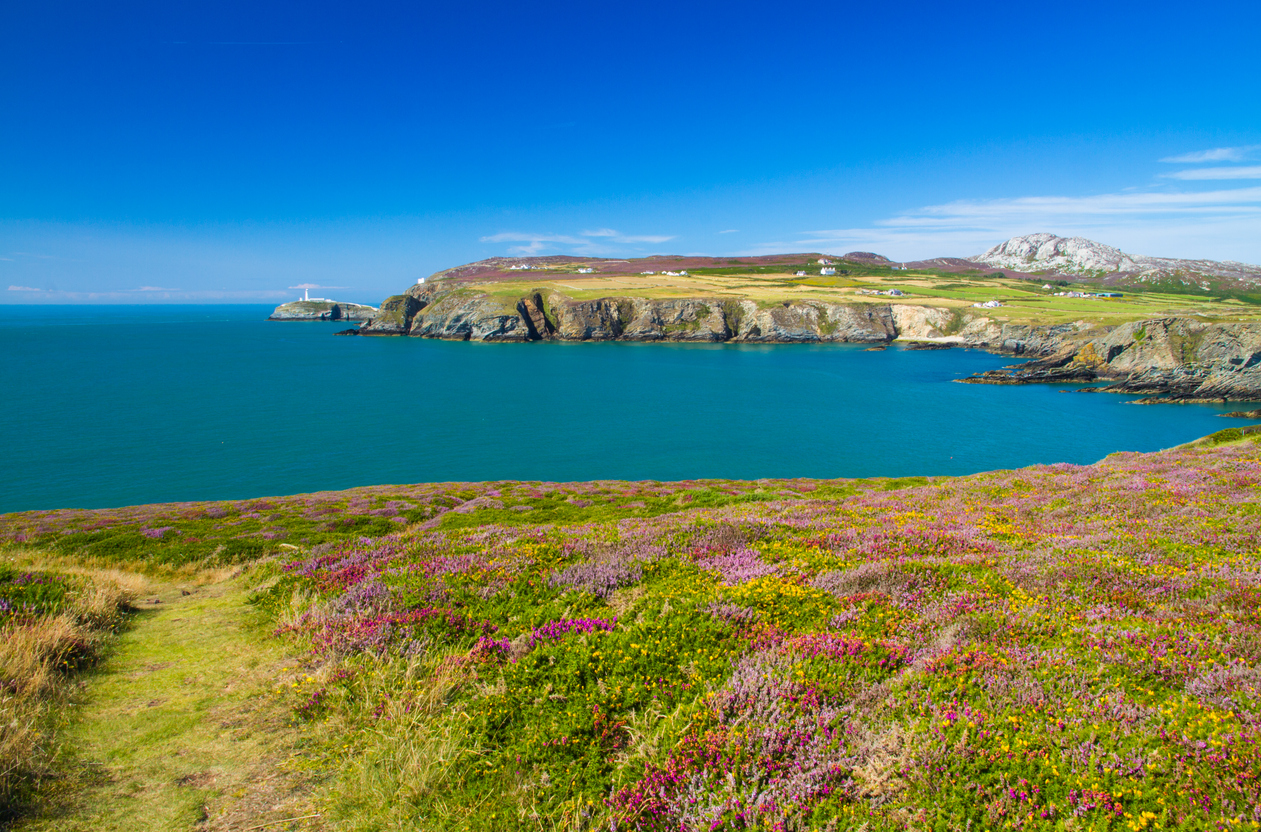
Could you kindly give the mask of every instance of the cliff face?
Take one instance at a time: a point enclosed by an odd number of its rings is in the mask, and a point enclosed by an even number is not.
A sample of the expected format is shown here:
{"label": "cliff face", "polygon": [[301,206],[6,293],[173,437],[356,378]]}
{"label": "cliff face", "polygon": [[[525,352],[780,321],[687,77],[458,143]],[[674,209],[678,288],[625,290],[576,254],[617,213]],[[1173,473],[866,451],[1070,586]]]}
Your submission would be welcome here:
{"label": "cliff face", "polygon": [[749,300],[697,299],[656,299],[621,297],[575,300],[558,293],[532,293],[514,300],[468,291],[443,292],[419,286],[383,302],[380,315],[359,330],[363,334],[399,334],[455,340],[615,340],[717,342],[871,342],[892,340],[898,333],[888,305],[857,304],[848,305],[803,300],[763,306]]}
{"label": "cliff face", "polygon": [[1055,382],[1113,382],[1098,389],[1109,392],[1155,395],[1161,400],[1182,401],[1261,400],[1261,328],[1254,325],[1208,323],[1188,318],[1168,318],[1123,324],[1105,333],[1082,331],[1062,335],[1057,349],[1050,355],[1019,366],[984,373],[967,380],[976,383],[1015,384]]}
{"label": "cliff face", "polygon": [[379,314],[359,331],[364,335],[402,335],[453,340],[523,341],[542,340],[590,341],[603,340],[778,343],[811,342],[886,342],[897,338],[938,341],[1019,355],[1045,356],[1057,352],[1064,338],[1078,333],[1082,325],[1039,327],[1000,324],[968,311],[900,304],[853,303],[841,304],[807,300],[767,304],[745,299],[704,298],[654,299],[635,297],[609,297],[592,300],[575,300],[558,293],[534,292],[515,298],[458,289],[444,291],[439,284],[418,285],[383,302]]}
{"label": "cliff face", "polygon": [[754,343],[833,342],[887,342],[897,339],[934,341],[1034,359],[1024,364],[965,379],[973,383],[1113,382],[1105,390],[1153,395],[1168,400],[1261,400],[1261,327],[1245,324],[1211,324],[1183,318],[1168,318],[1107,328],[1081,322],[1045,326],[1004,324],[963,309],[865,303],[842,304],[805,300],[763,305],[748,299],[699,298],[661,299],[622,297],[576,300],[560,294],[492,295],[467,289],[447,289],[439,283],[411,287],[406,294],[390,297],[359,333],[477,341],[600,340]]}
{"label": "cliff face", "polygon": [[344,302],[324,301],[294,301],[277,306],[267,320],[281,321],[368,321],[377,316],[380,310],[370,306]]}

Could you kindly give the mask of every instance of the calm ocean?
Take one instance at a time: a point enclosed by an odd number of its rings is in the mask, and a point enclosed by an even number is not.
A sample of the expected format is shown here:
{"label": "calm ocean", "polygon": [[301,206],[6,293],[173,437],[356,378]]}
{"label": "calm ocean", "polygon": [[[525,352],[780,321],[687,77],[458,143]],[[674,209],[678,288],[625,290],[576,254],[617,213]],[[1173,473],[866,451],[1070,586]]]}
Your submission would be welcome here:
{"label": "calm ocean", "polygon": [[1061,461],[1089,464],[1116,450],[1145,451],[1168,447],[1239,423],[1216,416],[1228,408],[1202,405],[1129,406],[1123,396],[1068,394],[1050,386],[1004,387],[953,384],[951,380],[1010,362],[976,350],[867,352],[859,345],[478,344],[399,338],[336,338],[342,324],[266,322],[271,306],[0,306],[0,380],[7,404],[0,412],[4,465],[0,485],[0,512],[65,507],[102,507],[164,501],[245,498],[386,483],[504,479],[550,480],[888,476],[957,474]]}

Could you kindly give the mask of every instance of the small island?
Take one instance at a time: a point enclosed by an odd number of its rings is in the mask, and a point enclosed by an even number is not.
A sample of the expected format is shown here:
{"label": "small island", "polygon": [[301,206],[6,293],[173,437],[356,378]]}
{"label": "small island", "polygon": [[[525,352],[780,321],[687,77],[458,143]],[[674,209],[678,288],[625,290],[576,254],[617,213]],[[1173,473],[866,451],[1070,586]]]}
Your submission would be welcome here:
{"label": "small island", "polygon": [[337,301],[324,298],[310,298],[308,290],[301,299],[277,306],[267,320],[274,321],[368,321],[378,315],[380,309],[368,305]]}

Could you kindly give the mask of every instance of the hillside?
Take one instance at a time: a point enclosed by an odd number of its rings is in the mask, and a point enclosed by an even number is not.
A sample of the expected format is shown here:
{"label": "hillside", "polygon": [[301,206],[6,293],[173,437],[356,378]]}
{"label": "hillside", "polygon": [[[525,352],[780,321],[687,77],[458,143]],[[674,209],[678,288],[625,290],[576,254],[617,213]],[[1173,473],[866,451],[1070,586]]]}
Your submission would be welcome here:
{"label": "hillside", "polygon": [[[609,830],[858,829],[1261,829],[1261,449],[1236,429],[1196,446],[1154,454],[1118,454],[1092,466],[1052,465],[952,479],[433,484],[228,502],[0,516],[5,557],[17,568],[0,579],[0,610],[7,639],[37,625],[43,587],[76,563],[178,577],[194,592],[167,615],[138,617],[123,673],[88,678],[93,743],[79,748],[75,769],[25,807],[28,829],[123,829],[137,798],[178,800],[185,828]],[[138,707],[164,722],[147,756],[137,757]],[[175,723],[165,697],[202,701],[208,715]],[[111,697],[128,697],[125,732],[105,732]],[[213,663],[216,649],[225,653],[244,675],[227,681]],[[236,635],[224,615],[270,619]],[[253,592],[253,613],[226,603],[247,588]],[[207,633],[177,649],[171,633]],[[227,758],[262,744],[257,760]],[[189,758],[168,750],[187,736]],[[219,569],[206,588],[192,578]],[[269,631],[275,648],[254,644]]]}
{"label": "hillside", "polygon": [[[1164,291],[1179,294],[1233,294],[1255,292],[1261,287],[1261,266],[1235,262],[1133,255],[1086,238],[1040,233],[1014,237],[970,258],[940,257],[899,263],[873,252],[851,252],[844,254],[807,253],[758,256],[714,257],[662,255],[631,259],[611,259],[568,256],[526,257],[496,257],[436,272],[427,279],[468,284],[529,281],[541,274],[593,275],[585,280],[621,278],[644,288],[687,284],[693,281],[669,281],[669,277],[713,278],[718,277],[765,276],[796,277],[799,270],[813,283],[824,267],[832,267],[840,277],[860,278],[925,275],[963,275],[982,280],[1010,277],[1025,281],[1066,280],[1073,283],[1087,282],[1109,287],[1127,287],[1136,292]],[[638,280],[653,275],[656,280]],[[688,275],[668,274],[686,271]]]}
{"label": "hillside", "polygon": [[983,266],[1035,274],[1080,276],[1099,280],[1110,286],[1189,288],[1204,291],[1255,291],[1261,284],[1261,267],[1232,261],[1195,260],[1127,254],[1113,247],[1079,237],[1062,238],[1052,234],[1040,233],[1012,238],[968,260]]}

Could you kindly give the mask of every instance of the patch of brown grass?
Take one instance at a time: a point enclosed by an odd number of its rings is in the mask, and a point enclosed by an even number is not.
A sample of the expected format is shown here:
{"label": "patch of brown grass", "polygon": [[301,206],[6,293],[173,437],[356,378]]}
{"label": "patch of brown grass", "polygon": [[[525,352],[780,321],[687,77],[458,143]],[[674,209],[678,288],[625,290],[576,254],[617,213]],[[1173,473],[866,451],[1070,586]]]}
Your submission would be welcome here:
{"label": "patch of brown grass", "polygon": [[130,590],[113,581],[81,579],[63,609],[55,614],[32,616],[15,615],[0,625],[0,821],[17,813],[42,778],[49,775],[58,750],[57,733],[64,723],[66,707],[80,687],[76,672],[98,660],[112,634],[117,631],[133,597]]}

